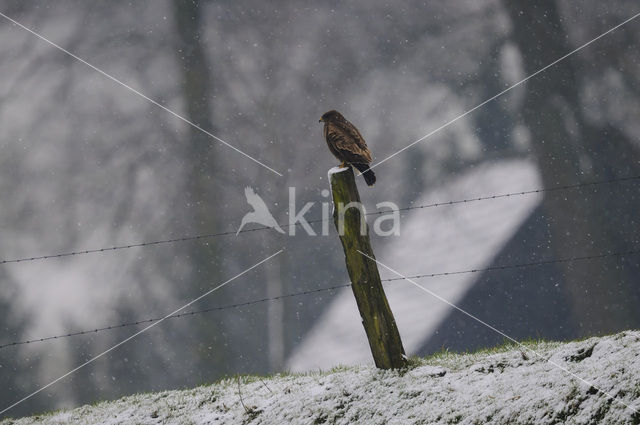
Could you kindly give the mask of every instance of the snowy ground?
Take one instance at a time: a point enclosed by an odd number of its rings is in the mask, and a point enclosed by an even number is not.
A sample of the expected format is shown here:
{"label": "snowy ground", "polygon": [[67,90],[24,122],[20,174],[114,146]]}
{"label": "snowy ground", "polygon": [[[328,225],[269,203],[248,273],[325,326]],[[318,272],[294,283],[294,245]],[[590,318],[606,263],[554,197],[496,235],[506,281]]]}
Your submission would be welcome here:
{"label": "snowy ground", "polygon": [[[640,331],[628,331],[616,335],[568,343],[526,343],[527,349],[507,347],[464,355],[444,353],[417,362],[405,372],[380,371],[370,366],[340,368],[327,372],[275,376],[268,378],[246,377],[228,379],[213,385],[189,390],[135,395],[115,401],[34,417],[1,421],[0,425],[41,423],[46,424],[174,424],[335,424],[359,423],[366,424],[561,424],[640,424],[640,365]],[[591,383],[593,387],[570,376],[556,366],[564,368]],[[616,401],[599,391],[594,386],[614,396]],[[535,350],[542,358],[528,350]]]}

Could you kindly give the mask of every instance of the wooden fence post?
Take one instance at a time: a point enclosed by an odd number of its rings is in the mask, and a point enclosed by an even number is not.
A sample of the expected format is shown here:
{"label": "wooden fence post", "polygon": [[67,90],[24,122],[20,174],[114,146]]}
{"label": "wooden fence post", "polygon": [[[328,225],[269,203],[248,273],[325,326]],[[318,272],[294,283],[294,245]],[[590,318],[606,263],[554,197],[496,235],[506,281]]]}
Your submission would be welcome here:
{"label": "wooden fence post", "polygon": [[376,263],[357,251],[360,251],[374,258],[365,218],[362,214],[360,199],[352,167],[340,169],[331,169],[330,180],[334,205],[333,219],[345,253],[347,270],[351,280],[351,285],[376,366],[382,369],[390,369],[401,368],[407,364],[399,332],[383,288]]}

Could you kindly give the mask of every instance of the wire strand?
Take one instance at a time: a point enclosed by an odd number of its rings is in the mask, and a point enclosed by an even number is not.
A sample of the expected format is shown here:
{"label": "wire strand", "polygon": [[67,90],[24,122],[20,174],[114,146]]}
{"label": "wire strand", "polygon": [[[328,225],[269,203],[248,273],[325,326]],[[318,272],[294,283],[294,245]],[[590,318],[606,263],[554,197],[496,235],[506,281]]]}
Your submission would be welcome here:
{"label": "wire strand", "polygon": [[[0,260],[0,265],[15,263],[32,262],[32,261],[53,259],[97,253],[102,253],[127,249],[153,246],[206,239],[224,236],[235,235],[237,231],[227,231],[223,232],[203,234],[153,241],[93,249],[82,250],[46,255]],[[640,180],[640,176],[629,176],[620,178],[551,187],[552,188],[540,188],[531,190],[498,194],[478,197],[405,207],[398,209],[398,211],[405,211],[471,203],[481,201],[558,191],[577,189],[585,187],[613,184]],[[256,228],[240,230],[239,234],[254,232],[271,229],[271,227],[262,226]],[[306,220],[310,225],[330,220],[328,218]],[[367,216],[384,214],[390,211],[377,211],[365,213]],[[279,224],[280,227],[286,228],[302,224],[297,222],[293,224],[285,223]]]}
{"label": "wire strand", "polygon": [[[499,271],[571,262],[588,261],[611,257],[621,257],[640,254],[640,249],[621,252],[612,252],[589,255],[542,260],[518,264],[493,266],[482,268],[414,275],[407,278],[419,279],[485,272]],[[350,286],[351,282],[343,284],[286,294],[268,298],[263,298],[254,300],[180,313],[168,316],[165,319],[187,317],[217,311],[237,308],[295,297],[336,290]],[[59,335],[8,343],[0,345],[0,349],[22,345],[82,335],[93,334],[105,331],[155,322],[164,319],[158,318],[151,318],[142,320],[129,322],[87,330],[78,331]],[[392,282],[406,279],[402,278],[393,278],[381,279],[382,282]]]}

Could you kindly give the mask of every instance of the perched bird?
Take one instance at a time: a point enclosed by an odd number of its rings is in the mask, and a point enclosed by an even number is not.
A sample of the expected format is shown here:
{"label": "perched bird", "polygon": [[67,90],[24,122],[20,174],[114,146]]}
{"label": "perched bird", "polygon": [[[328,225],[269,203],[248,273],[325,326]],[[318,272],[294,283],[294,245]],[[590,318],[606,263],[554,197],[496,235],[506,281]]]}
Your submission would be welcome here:
{"label": "perched bird", "polygon": [[247,213],[242,219],[241,224],[236,234],[237,236],[244,226],[249,223],[256,223],[264,226],[273,228],[280,233],[285,233],[283,229],[278,224],[270,212],[267,206],[260,196],[255,193],[251,187],[245,187],[245,194],[247,202],[251,205],[254,211]]}
{"label": "perched bird", "polygon": [[331,110],[322,115],[319,122],[324,122],[324,136],[330,151],[341,162],[341,166],[344,167],[348,164],[359,170],[363,175],[367,185],[372,186],[376,181],[375,175],[368,165],[372,162],[371,153],[368,148],[364,139],[356,127],[344,118],[342,114],[335,110]]}

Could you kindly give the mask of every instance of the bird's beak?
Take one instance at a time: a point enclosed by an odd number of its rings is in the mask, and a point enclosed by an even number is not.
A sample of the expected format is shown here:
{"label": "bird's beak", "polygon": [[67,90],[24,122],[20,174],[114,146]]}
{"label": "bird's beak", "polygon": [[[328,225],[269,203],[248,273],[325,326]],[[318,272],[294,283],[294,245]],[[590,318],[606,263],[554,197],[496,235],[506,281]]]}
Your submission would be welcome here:
{"label": "bird's beak", "polygon": [[323,119],[321,118],[320,117],[319,122],[323,122]]}

